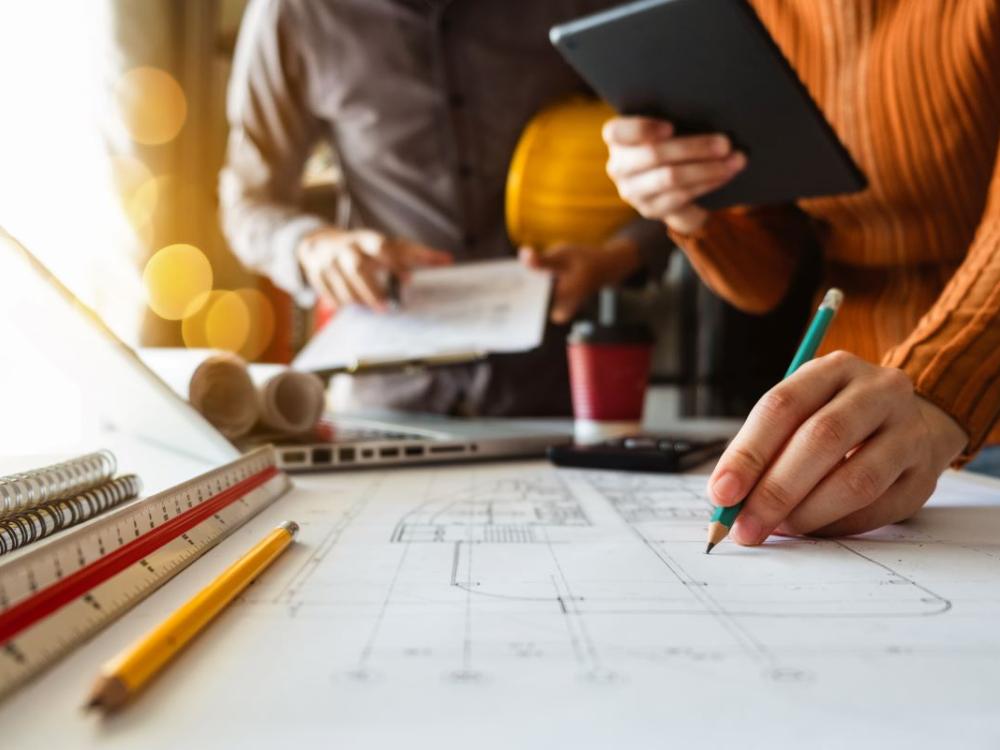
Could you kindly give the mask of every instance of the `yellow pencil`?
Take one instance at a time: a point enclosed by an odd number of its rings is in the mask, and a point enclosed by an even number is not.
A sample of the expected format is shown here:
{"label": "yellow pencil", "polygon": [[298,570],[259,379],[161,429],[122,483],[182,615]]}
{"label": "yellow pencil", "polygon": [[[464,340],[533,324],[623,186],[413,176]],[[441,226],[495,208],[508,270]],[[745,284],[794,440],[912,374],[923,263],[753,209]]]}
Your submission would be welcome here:
{"label": "yellow pencil", "polygon": [[132,646],[104,665],[86,703],[86,708],[110,711],[119,707],[140,690],[153,677],[289,546],[299,528],[295,522],[288,521],[276,528],[213,581],[162,623]]}

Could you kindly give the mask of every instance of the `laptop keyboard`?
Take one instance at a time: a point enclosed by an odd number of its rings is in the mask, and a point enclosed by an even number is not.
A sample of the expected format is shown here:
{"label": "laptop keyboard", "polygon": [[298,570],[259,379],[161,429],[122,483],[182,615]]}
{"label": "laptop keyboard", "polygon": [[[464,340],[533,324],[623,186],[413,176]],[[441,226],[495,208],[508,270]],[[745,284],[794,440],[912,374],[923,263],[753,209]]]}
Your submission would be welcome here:
{"label": "laptop keyboard", "polygon": [[315,439],[326,442],[366,442],[408,440],[427,440],[428,436],[424,434],[389,430],[376,428],[350,427],[342,425],[336,425],[323,419],[315,428]]}

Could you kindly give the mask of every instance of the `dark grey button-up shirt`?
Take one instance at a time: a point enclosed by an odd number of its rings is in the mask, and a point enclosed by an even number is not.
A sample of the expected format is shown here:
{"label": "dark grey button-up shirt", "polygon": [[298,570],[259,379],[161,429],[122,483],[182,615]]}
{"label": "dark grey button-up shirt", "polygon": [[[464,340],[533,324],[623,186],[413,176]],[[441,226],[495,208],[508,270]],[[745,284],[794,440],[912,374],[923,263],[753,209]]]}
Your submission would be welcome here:
{"label": "dark grey button-up shirt", "polygon": [[[616,4],[613,0],[253,0],[248,8],[237,49],[227,105],[231,129],[227,163],[221,177],[222,222],[233,248],[247,266],[266,273],[304,305],[313,301],[296,265],[295,248],[301,238],[326,222],[301,208],[303,164],[318,140],[327,139],[336,151],[344,179],[341,226],[370,228],[452,252],[460,260],[513,255],[504,222],[504,186],[511,156],[524,126],[543,106],[587,88],[550,45],[547,32],[553,24]],[[349,390],[354,404],[493,414],[559,414],[569,410],[562,331],[552,329],[541,352],[492,358],[488,363],[405,377],[370,376],[356,379]]]}

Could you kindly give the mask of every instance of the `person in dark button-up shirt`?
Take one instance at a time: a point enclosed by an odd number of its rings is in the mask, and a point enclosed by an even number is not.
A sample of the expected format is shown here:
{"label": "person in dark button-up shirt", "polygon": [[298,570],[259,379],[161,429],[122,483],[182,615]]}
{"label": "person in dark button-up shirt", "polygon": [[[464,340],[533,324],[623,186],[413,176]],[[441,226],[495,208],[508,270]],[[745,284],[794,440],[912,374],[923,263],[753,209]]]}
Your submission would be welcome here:
{"label": "person in dark button-up shirt", "polygon": [[[514,256],[504,225],[504,187],[510,159],[524,126],[545,106],[587,88],[550,45],[547,30],[556,23],[616,4],[603,0],[251,0],[241,31],[229,93],[230,138],[220,188],[224,229],[237,255],[251,268],[266,273],[304,307],[313,303],[317,294],[336,306],[352,303],[383,306],[385,271],[447,262]],[[563,326],[550,326],[540,350],[417,374],[366,376],[334,384],[335,401],[344,404],[487,415],[552,415],[569,413]],[[643,243],[668,249],[662,230],[633,225],[601,247],[577,247],[558,264],[553,317],[565,324],[578,306],[602,284],[619,282],[639,267]],[[303,210],[301,176],[306,159],[320,139],[332,144],[344,179],[336,225]]]}

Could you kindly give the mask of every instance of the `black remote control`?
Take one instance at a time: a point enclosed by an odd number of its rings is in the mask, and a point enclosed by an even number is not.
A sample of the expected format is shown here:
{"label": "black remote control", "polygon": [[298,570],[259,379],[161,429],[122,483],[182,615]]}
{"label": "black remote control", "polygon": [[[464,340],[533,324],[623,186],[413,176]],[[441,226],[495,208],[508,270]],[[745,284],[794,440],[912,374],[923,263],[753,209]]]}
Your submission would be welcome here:
{"label": "black remote control", "polygon": [[692,439],[674,436],[659,436],[650,434],[621,437],[593,444],[580,444],[572,443],[550,446],[547,451],[548,458],[554,465],[570,467],[653,472],[676,473],[692,469],[722,452],[728,442],[724,439]]}

